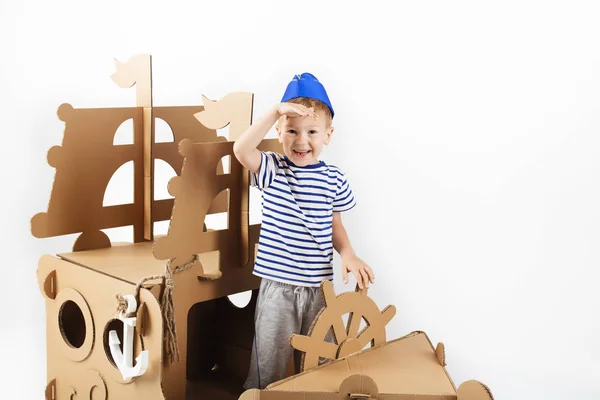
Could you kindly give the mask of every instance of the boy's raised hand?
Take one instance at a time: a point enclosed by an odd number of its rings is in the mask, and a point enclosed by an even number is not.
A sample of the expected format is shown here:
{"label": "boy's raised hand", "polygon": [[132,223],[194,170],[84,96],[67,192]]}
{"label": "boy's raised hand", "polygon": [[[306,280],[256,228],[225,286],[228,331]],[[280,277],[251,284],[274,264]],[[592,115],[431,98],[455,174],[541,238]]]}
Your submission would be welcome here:
{"label": "boy's raised hand", "polygon": [[282,102],[277,107],[278,111],[281,116],[294,117],[301,117],[308,116],[316,119],[318,115],[315,112],[313,108],[309,108],[301,104],[292,103],[286,102]]}
{"label": "boy's raised hand", "polygon": [[348,272],[352,272],[355,277],[360,289],[367,287],[368,288],[370,283],[374,283],[374,274],[372,270],[368,265],[355,255],[350,255],[341,259],[342,263],[342,275],[344,283],[347,284],[348,282]]}

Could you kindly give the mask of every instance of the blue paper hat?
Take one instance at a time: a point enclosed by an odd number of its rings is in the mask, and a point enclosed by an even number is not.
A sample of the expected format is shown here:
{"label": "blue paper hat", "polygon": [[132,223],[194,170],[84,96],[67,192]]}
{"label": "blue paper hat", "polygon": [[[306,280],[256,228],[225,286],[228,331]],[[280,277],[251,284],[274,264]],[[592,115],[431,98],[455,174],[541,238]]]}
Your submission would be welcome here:
{"label": "blue paper hat", "polygon": [[288,85],[281,101],[284,102],[294,98],[303,97],[315,99],[320,101],[327,105],[330,110],[333,118],[334,111],[323,85],[319,82],[315,76],[309,73],[302,73],[304,74],[294,76],[293,80]]}

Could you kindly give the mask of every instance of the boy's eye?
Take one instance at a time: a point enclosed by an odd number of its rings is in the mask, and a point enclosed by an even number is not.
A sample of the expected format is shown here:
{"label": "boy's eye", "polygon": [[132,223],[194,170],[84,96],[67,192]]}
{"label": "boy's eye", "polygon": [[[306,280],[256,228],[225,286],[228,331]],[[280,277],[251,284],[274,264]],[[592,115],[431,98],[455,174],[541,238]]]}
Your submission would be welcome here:
{"label": "boy's eye", "polygon": [[291,129],[287,131],[288,133],[292,134],[296,134],[296,130]]}
{"label": "boy's eye", "polygon": [[310,130],[309,133],[311,134],[315,134],[318,132],[315,130]]}

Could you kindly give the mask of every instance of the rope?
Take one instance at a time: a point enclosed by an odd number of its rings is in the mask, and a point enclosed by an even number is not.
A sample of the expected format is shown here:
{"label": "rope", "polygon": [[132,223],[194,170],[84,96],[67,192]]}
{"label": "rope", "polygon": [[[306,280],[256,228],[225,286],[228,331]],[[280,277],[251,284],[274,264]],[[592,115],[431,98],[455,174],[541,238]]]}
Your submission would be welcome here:
{"label": "rope", "polygon": [[[174,259],[169,259],[166,264],[164,274],[148,276],[141,279],[136,285],[134,291],[134,296],[139,308],[139,293],[141,288],[144,283],[151,280],[163,279],[164,289],[160,303],[162,316],[164,324],[165,350],[170,363],[179,361],[179,351],[178,347],[174,305],[173,298],[173,290],[175,286],[173,280],[173,274],[187,270],[188,268],[197,263],[199,259],[196,254],[192,260],[180,266],[175,267],[171,272],[171,264]],[[117,304],[117,313],[124,313],[124,317],[132,317],[136,315],[137,310],[131,313],[125,313],[127,306],[127,302],[121,294],[116,294]]]}

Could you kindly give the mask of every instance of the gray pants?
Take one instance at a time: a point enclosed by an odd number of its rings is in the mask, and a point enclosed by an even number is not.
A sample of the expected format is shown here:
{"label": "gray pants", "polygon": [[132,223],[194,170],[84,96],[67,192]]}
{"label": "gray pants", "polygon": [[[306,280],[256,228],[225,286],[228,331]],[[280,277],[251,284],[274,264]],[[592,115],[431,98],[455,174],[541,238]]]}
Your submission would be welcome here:
{"label": "gray pants", "polygon": [[[289,341],[293,334],[307,335],[310,328],[316,316],[324,306],[321,294],[320,287],[304,287],[281,283],[263,278],[260,285],[255,314],[255,334],[248,376],[244,385],[245,389],[255,388],[263,389],[270,384],[285,378],[287,368],[293,353],[296,373],[299,372],[302,353],[292,348]],[[327,341],[332,342],[332,336],[328,334]]]}

